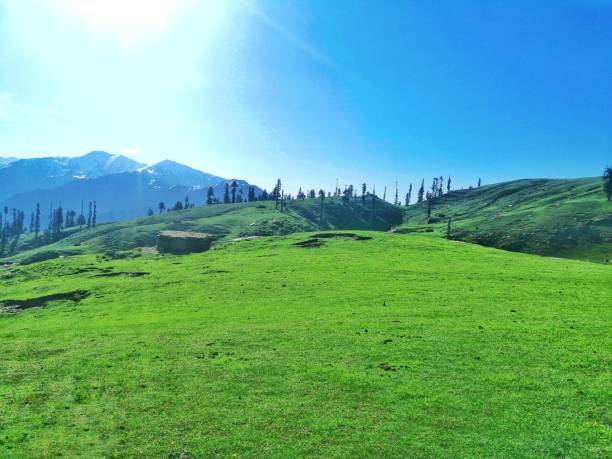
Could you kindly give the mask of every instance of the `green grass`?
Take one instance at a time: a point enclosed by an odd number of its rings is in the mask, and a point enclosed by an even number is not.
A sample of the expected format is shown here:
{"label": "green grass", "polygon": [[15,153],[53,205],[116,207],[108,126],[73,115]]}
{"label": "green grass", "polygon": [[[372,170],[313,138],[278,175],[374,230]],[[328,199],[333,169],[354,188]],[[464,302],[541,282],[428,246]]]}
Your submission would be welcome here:
{"label": "green grass", "polygon": [[[0,317],[0,457],[20,458],[71,457],[176,457],[184,450],[192,457],[567,457],[610,457],[610,307],[612,271],[606,265],[517,254],[428,236],[363,232],[372,240],[324,239],[320,247],[302,248],[293,245],[312,236],[301,234],[228,244],[215,251],[188,256],[147,256],[110,261],[90,254],[0,270],[0,300],[24,300],[80,290],[90,292],[83,301],[50,301],[46,306]],[[135,277],[110,273],[150,273]]]}
{"label": "green grass", "polygon": [[373,214],[372,200],[369,196],[365,202],[360,200],[344,203],[338,198],[326,198],[323,207],[323,221],[320,220],[320,199],[311,199],[289,202],[285,211],[281,212],[275,208],[275,202],[265,201],[251,203],[204,206],[182,211],[167,212],[160,215],[133,220],[99,225],[95,228],[79,230],[75,228],[65,232],[64,239],[47,245],[42,235],[37,241],[30,235],[21,238],[14,255],[5,260],[29,263],[65,256],[106,252],[113,253],[137,248],[155,246],[157,233],[162,230],[177,230],[213,233],[221,240],[254,235],[281,235],[304,231],[346,229],[387,230],[402,222],[402,214],[399,209],[377,198]]}
{"label": "green grass", "polygon": [[456,191],[434,201],[432,217],[428,223],[426,203],[410,206],[406,212],[406,222],[400,231],[409,232],[422,228],[429,223],[438,233],[445,234],[448,218],[453,218],[452,237],[456,239],[504,249],[550,256],[583,259],[600,262],[612,262],[612,203],[607,201],[602,190],[602,181],[598,178],[569,180],[522,180],[486,186],[470,190]]}

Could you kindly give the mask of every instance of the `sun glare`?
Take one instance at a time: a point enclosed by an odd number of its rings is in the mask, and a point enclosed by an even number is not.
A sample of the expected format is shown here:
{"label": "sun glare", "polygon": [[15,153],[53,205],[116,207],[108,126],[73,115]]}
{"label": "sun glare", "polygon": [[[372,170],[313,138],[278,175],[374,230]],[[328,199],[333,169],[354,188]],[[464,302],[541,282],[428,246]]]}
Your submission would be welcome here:
{"label": "sun glare", "polygon": [[[64,10],[73,15],[79,20],[84,21],[88,26],[114,33],[125,39],[136,39],[156,33],[165,28],[176,13],[183,12],[196,5],[197,0],[57,0],[56,3]],[[213,1],[214,5],[221,3]]]}

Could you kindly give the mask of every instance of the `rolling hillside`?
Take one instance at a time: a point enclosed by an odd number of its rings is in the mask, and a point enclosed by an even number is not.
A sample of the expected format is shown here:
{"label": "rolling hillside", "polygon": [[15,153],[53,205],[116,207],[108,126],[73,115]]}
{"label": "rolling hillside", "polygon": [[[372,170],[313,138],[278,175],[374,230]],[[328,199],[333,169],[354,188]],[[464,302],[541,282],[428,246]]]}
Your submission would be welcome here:
{"label": "rolling hillside", "polygon": [[609,400],[610,312],[610,266],[512,253],[428,236],[361,232],[354,236],[326,238],[312,233],[231,243],[210,252],[182,257],[145,255],[132,259],[106,261],[91,255],[0,269],[0,309],[0,457],[161,457],[168,458],[231,457],[577,457],[610,458]]}
{"label": "rolling hillside", "polygon": [[451,238],[514,251],[519,251],[549,256],[575,258],[604,262],[612,260],[612,203],[607,202],[603,192],[601,179],[595,178],[570,180],[521,180],[485,186],[469,190],[455,191],[434,200],[429,225],[427,217],[427,203],[412,205],[406,211],[405,222],[400,231],[406,232],[427,230],[426,225],[434,227],[439,233],[446,233],[448,219],[452,218]]}
{"label": "rolling hillside", "polygon": [[169,212],[125,222],[119,222],[99,225],[95,228],[69,231],[64,239],[52,244],[36,247],[43,241],[36,241],[31,234],[22,237],[17,248],[18,254],[10,260],[26,262],[82,253],[116,252],[155,245],[157,233],[161,230],[178,230],[204,232],[215,234],[220,240],[255,235],[276,235],[323,229],[364,229],[385,231],[402,222],[402,214],[399,209],[377,198],[374,216],[372,212],[372,198],[368,197],[364,203],[360,200],[343,203],[339,198],[325,199],[322,224],[319,220],[320,214],[320,199],[310,199],[289,201],[287,210],[283,212],[275,209],[275,203],[271,201],[261,201],[250,203],[202,206],[187,210]]}

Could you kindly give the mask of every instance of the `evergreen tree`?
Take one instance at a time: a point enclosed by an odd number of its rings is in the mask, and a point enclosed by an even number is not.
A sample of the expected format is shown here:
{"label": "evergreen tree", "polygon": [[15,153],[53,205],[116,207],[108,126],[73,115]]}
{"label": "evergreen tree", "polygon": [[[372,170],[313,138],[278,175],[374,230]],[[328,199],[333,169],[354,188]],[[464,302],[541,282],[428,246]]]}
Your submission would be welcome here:
{"label": "evergreen tree", "polygon": [[37,238],[39,234],[40,230],[40,205],[38,202],[36,205],[35,217],[34,226],[35,237]]}
{"label": "evergreen tree", "polygon": [[603,188],[609,202],[610,201],[612,200],[612,167],[606,167],[604,171],[603,178],[604,183]]}
{"label": "evergreen tree", "polygon": [[387,188],[385,185],[384,189],[383,196],[382,200],[385,201],[386,201],[386,192]]}
{"label": "evergreen tree", "polygon": [[280,202],[281,195],[282,189],[281,179],[279,178],[271,194],[271,199],[276,201],[275,204],[275,208],[278,209]]}
{"label": "evergreen tree", "polygon": [[82,201],[81,205],[81,209],[80,214],[77,220],[77,225],[78,223],[80,230],[85,223],[84,210],[84,202]]}
{"label": "evergreen tree", "polygon": [[281,179],[279,178],[270,195],[270,199],[276,201],[276,203],[275,207],[278,208],[282,189]]}
{"label": "evergreen tree", "polygon": [[410,204],[412,191],[412,185],[410,182],[408,193],[406,194],[406,198],[405,205],[407,208]]}
{"label": "evergreen tree", "polygon": [[431,217],[431,213],[432,207],[433,197],[431,193],[429,191],[426,196],[427,200],[427,214],[428,224]]}
{"label": "evergreen tree", "polygon": [[320,203],[320,222],[322,225],[323,219],[323,209],[325,197],[325,193],[324,190],[320,189],[318,195],[319,193]]}
{"label": "evergreen tree", "polygon": [[312,189],[309,191],[308,198],[312,199],[316,198],[316,193],[315,189]]}
{"label": "evergreen tree", "polygon": [[395,206],[399,206],[399,196],[398,183],[396,180],[395,185],[395,191],[394,204]]}
{"label": "evergreen tree", "polygon": [[29,231],[31,233],[33,233],[34,227],[34,214],[35,213],[31,212],[30,220]]}
{"label": "evergreen tree", "polygon": [[423,202],[424,194],[424,179],[422,179],[422,182],[420,187],[418,191],[417,200],[418,203]]}
{"label": "evergreen tree", "polygon": [[270,199],[269,194],[265,188],[261,193],[260,200],[265,201],[269,200]]}
{"label": "evergreen tree", "polygon": [[206,204],[209,205],[213,204],[214,202],[215,197],[214,194],[214,188],[211,186],[209,186],[207,192],[207,197]]}
{"label": "evergreen tree", "polygon": [[237,191],[238,185],[236,180],[233,180],[231,184],[231,195],[232,203],[236,203]]}
{"label": "evergreen tree", "polygon": [[362,186],[362,191],[361,196],[362,202],[365,202],[367,190],[367,186],[366,183],[363,183]]}
{"label": "evergreen tree", "polygon": [[158,209],[160,214],[166,209],[165,204],[164,202],[159,202],[158,205]]}
{"label": "evergreen tree", "polygon": [[227,182],[225,182],[224,192],[223,203],[226,204],[231,203],[231,200],[229,188],[229,183]]}
{"label": "evergreen tree", "polygon": [[[88,218],[87,223],[87,227],[89,228],[91,227],[92,219],[92,203],[90,200],[89,205]],[[161,209],[160,212],[161,214]]]}
{"label": "evergreen tree", "polygon": [[254,186],[249,186],[248,195],[248,202],[253,202],[257,200],[257,199]]}
{"label": "evergreen tree", "polygon": [[481,187],[481,182],[482,184],[481,179],[482,178],[479,178],[478,181],[478,187]]}
{"label": "evergreen tree", "polygon": [[190,207],[189,197],[187,196],[185,196],[184,207],[184,209],[189,209]]}
{"label": "evergreen tree", "polygon": [[150,217],[154,215],[154,211],[153,208],[149,207],[147,211],[147,216],[149,216]]}
{"label": "evergreen tree", "polygon": [[181,201],[177,201],[173,207],[172,206],[172,211],[184,210],[183,209],[183,203]]}
{"label": "evergreen tree", "polygon": [[447,193],[450,193],[451,187],[451,178],[449,175],[447,182]]}
{"label": "evergreen tree", "polygon": [[92,227],[96,227],[97,219],[97,201],[94,201],[93,204],[93,210],[92,223]]}
{"label": "evergreen tree", "polygon": [[438,191],[437,195],[441,197],[442,195],[443,197],[443,186],[444,180],[443,176],[441,176],[439,177],[438,186]]}

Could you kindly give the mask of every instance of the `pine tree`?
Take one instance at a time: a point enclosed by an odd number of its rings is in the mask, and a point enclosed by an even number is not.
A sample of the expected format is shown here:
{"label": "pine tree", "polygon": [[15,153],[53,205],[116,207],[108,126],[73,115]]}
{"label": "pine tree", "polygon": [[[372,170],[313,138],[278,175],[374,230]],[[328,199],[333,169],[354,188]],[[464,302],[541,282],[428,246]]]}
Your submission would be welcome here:
{"label": "pine tree", "polygon": [[82,201],[81,205],[81,209],[80,214],[77,220],[80,230],[85,223],[84,212],[84,202]]}
{"label": "pine tree", "polygon": [[154,215],[154,211],[153,208],[149,207],[147,211],[147,216],[149,216],[150,217]]}
{"label": "pine tree", "polygon": [[603,188],[609,202],[610,201],[612,200],[612,167],[606,167],[604,171],[603,178],[604,183]]}
{"label": "pine tree", "polygon": [[385,185],[384,189],[383,196],[382,200],[385,201],[386,201],[386,194],[387,188]]}
{"label": "pine tree", "polygon": [[424,196],[424,179],[422,179],[422,182],[420,187],[418,191],[417,201],[418,203],[423,202]]}
{"label": "pine tree", "polygon": [[271,196],[270,196],[272,200],[275,200],[275,208],[278,209],[280,202],[282,187],[281,179],[279,178],[275,186],[272,191]]}
{"label": "pine tree", "polygon": [[[159,202],[158,204],[158,208],[160,215],[166,208],[165,203],[163,202]],[[90,206],[91,208],[91,203]],[[91,216],[91,211],[90,214]],[[88,225],[89,227],[89,224]]]}
{"label": "pine tree", "polygon": [[395,206],[399,206],[399,196],[398,183],[396,180],[395,185],[395,191],[394,204]]}
{"label": "pine tree", "polygon": [[363,183],[362,186],[362,191],[361,196],[362,202],[365,202],[367,190],[367,186],[366,183]]}
{"label": "pine tree", "polygon": [[430,192],[428,192],[426,197],[427,199],[427,214],[428,224],[431,217],[431,213],[432,207],[433,197]]}
{"label": "pine tree", "polygon": [[214,188],[211,186],[209,186],[207,192],[207,197],[206,204],[209,205],[213,204],[214,202]]}
{"label": "pine tree", "polygon": [[39,234],[40,230],[40,205],[38,202],[36,205],[35,217],[34,226],[35,237],[37,238]]}
{"label": "pine tree", "polygon": [[443,176],[441,176],[439,177],[438,186],[438,190],[437,195],[441,197],[442,195],[443,197],[443,186],[444,180]]}
{"label": "pine tree", "polygon": [[319,193],[320,203],[320,224],[322,224],[323,220],[323,209],[325,197],[325,193],[324,190],[320,189],[318,195]]}
{"label": "pine tree", "polygon": [[231,193],[232,203],[236,203],[237,191],[238,185],[236,180],[233,180],[231,184]]}
{"label": "pine tree", "polygon": [[[91,227],[92,219],[92,203],[90,200],[89,205],[88,218],[87,223],[87,227],[89,228]],[[160,212],[161,214],[161,210],[160,208]]]}
{"label": "pine tree", "polygon": [[257,199],[254,186],[249,186],[247,199],[248,197],[248,202],[253,202],[257,200]]}
{"label": "pine tree", "polygon": [[188,209],[190,208],[189,197],[187,196],[185,196],[184,207],[184,209]]}
{"label": "pine tree", "polygon": [[477,184],[478,188],[481,187],[481,182],[482,184],[481,179],[480,177],[478,180],[478,186]]}
{"label": "pine tree", "polygon": [[451,187],[451,178],[449,175],[447,182],[447,193],[450,193]]}
{"label": "pine tree", "polygon": [[229,188],[229,183],[227,182],[225,183],[224,192],[223,203],[226,204],[231,203],[231,200]]}
{"label": "pine tree", "polygon": [[412,184],[410,182],[408,193],[406,194],[406,198],[405,205],[407,208],[410,204],[412,192]]}
{"label": "pine tree", "polygon": [[94,201],[93,204],[93,212],[92,223],[92,227],[96,227],[97,217],[97,201]]}

